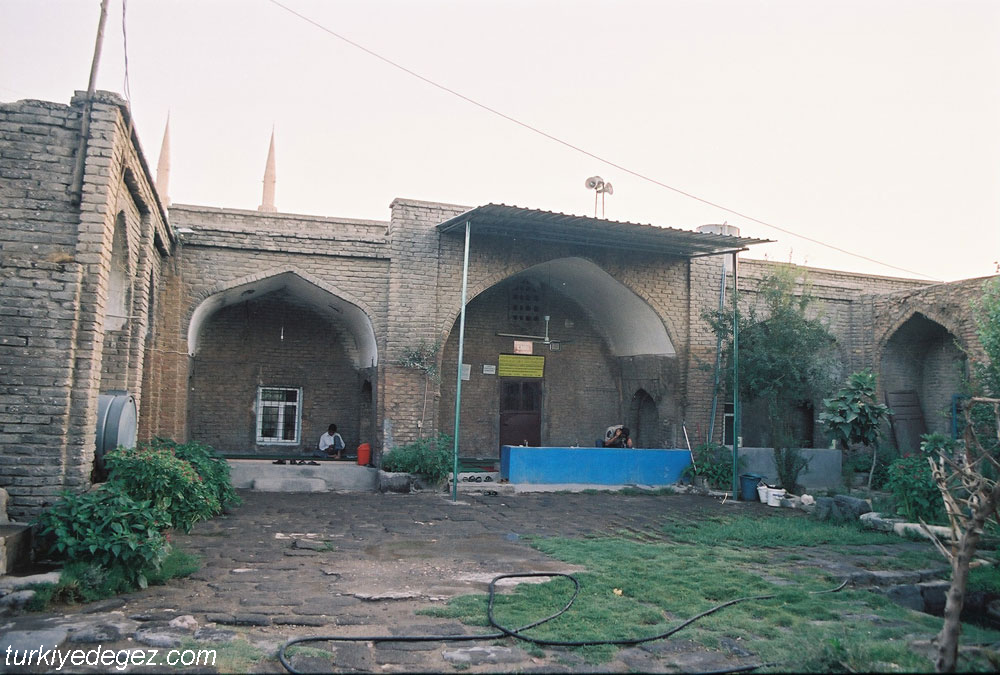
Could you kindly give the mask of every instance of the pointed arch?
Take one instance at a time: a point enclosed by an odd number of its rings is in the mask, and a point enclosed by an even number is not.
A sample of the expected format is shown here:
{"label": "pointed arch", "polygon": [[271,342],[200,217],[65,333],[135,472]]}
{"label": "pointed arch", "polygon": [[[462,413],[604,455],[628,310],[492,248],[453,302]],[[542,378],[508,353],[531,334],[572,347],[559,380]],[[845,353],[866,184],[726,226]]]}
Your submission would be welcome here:
{"label": "pointed arch", "polygon": [[[676,351],[666,323],[638,293],[618,280],[592,261],[579,257],[565,257],[526,267],[518,272],[497,274],[477,284],[469,295],[468,302],[505,280],[523,277],[540,279],[576,303],[589,314],[607,342],[612,354],[616,356],[658,355],[675,357]],[[447,334],[462,308],[457,307],[449,312],[443,329]]]}
{"label": "pointed arch", "polygon": [[310,305],[321,314],[335,317],[346,326],[355,343],[356,362],[354,366],[358,368],[371,367],[378,365],[378,349],[371,318],[372,312],[363,302],[305,272],[290,267],[260,272],[231,281],[218,284],[204,292],[201,300],[192,311],[188,324],[187,338],[189,355],[195,355],[198,350],[199,336],[206,320],[221,308],[278,290],[285,290]]}

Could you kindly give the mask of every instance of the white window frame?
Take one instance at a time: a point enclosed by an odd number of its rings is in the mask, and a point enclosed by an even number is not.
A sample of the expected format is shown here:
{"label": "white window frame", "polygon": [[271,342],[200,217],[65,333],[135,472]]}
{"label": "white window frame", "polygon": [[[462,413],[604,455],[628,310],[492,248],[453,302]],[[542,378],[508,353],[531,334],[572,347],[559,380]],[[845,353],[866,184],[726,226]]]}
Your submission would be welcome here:
{"label": "white window frame", "polygon": [[[256,443],[260,445],[280,445],[289,446],[301,444],[302,391],[302,387],[270,386],[258,386],[256,406]],[[262,393],[266,391],[296,392],[295,413],[295,439],[291,440],[262,436],[263,416],[264,408],[273,407],[278,408],[278,429],[282,430],[284,426],[286,407],[290,404],[285,401],[265,401]]]}

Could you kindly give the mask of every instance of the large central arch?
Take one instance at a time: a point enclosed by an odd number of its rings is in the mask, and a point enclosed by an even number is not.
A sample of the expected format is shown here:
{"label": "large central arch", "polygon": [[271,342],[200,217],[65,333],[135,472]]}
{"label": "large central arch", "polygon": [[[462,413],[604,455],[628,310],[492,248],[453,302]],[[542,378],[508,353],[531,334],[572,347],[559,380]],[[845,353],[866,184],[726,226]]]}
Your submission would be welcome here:
{"label": "large central arch", "polygon": [[[635,383],[640,380],[657,395],[651,406],[660,405],[670,419],[675,414],[676,351],[665,321],[643,298],[594,262],[580,257],[566,257],[539,263],[498,280],[479,290],[467,304],[464,360],[469,379],[462,386],[462,407],[470,412],[463,415],[459,451],[465,457],[496,457],[502,444],[593,446],[609,424],[625,422]],[[520,350],[529,344],[540,371],[523,376],[504,372],[500,355],[515,353],[515,340]],[[456,387],[451,377],[443,378],[439,414],[443,429],[453,424]],[[665,440],[658,411],[645,411],[647,447],[663,447]],[[457,312],[443,350],[443,370],[454,373],[457,362]]]}
{"label": "large central arch", "polygon": [[663,321],[644,300],[593,262],[579,257],[569,257],[541,263],[518,273],[515,277],[527,277],[545,282],[581,306],[592,318],[605,339],[612,354],[618,356],[660,355],[675,356],[676,352]]}

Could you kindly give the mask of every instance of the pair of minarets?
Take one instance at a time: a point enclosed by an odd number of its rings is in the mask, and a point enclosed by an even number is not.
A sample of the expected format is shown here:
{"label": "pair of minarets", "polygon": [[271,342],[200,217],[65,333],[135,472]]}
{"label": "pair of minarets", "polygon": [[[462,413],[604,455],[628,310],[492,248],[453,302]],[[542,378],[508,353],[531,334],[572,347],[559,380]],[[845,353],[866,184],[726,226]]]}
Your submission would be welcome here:
{"label": "pair of minarets", "polygon": [[[262,202],[257,210],[261,212],[273,213],[277,211],[274,201],[276,180],[275,159],[275,139],[274,128],[272,130],[263,181]],[[168,193],[170,166],[169,143],[169,114],[168,116],[157,166],[156,183],[156,188],[164,207],[169,207],[171,202]]]}

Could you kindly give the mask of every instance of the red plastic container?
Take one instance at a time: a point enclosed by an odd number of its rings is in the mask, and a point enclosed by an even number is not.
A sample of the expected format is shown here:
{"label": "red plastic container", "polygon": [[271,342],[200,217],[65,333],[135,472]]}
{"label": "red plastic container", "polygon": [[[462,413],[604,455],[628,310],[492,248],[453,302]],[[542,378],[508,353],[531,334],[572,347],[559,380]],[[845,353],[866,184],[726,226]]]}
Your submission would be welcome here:
{"label": "red plastic container", "polygon": [[369,464],[371,460],[371,447],[369,443],[363,443],[358,446],[357,453],[357,465],[365,466]]}

